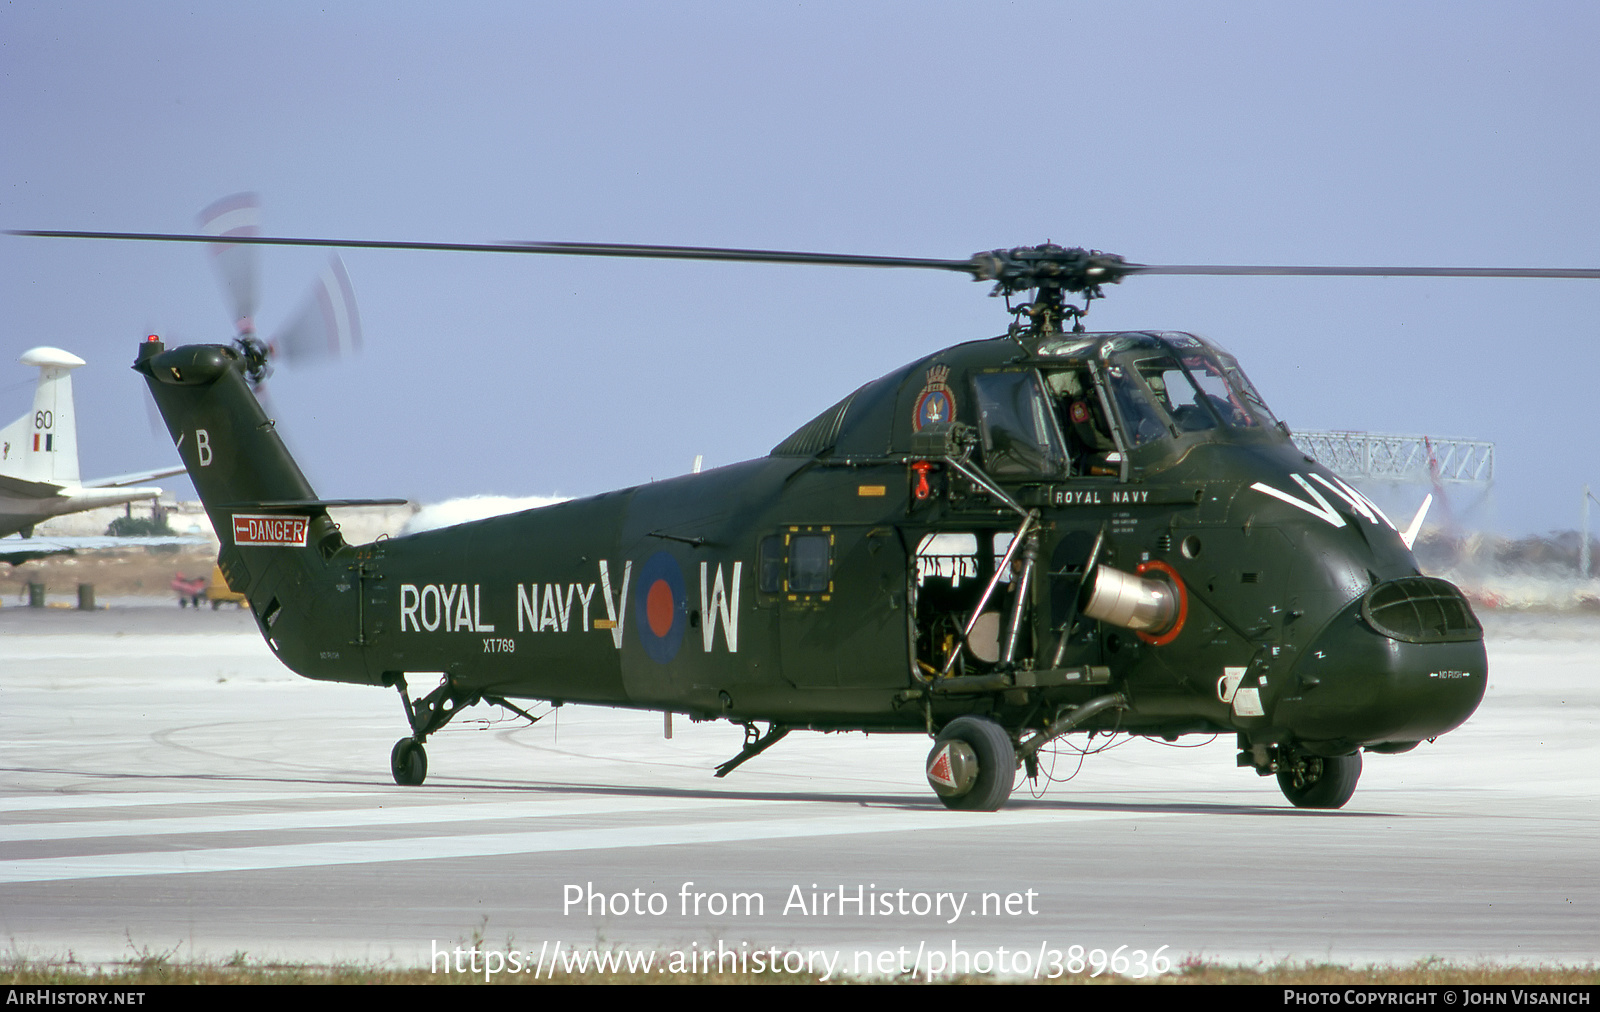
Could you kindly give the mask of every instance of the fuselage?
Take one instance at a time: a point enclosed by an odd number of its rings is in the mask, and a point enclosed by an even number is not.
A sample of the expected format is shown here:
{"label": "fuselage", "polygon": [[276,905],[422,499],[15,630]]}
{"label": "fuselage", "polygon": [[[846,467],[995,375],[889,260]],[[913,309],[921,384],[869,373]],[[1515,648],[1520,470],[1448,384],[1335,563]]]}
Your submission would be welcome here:
{"label": "fuselage", "polygon": [[[1188,334],[1057,335],[1053,342],[988,341],[956,346],[866,385],[758,460],[540,509],[357,547],[334,542],[314,515],[298,537],[305,564],[287,565],[290,543],[235,545],[245,581],[267,579],[250,597],[277,656],[305,677],[387,685],[408,673],[437,673],[461,693],[648,708],[798,728],[924,731],[964,713],[988,714],[1010,728],[1042,727],[1061,711],[1115,691],[1127,702],[1083,725],[1156,734],[1237,731],[1248,744],[1291,742],[1334,756],[1364,746],[1395,751],[1458,726],[1480,701],[1488,672],[1479,626],[1456,588],[1422,576],[1394,524],[1366,498],[1298,450],[1229,357]],[[1085,613],[1088,585],[1100,570],[1125,574],[1171,598],[1164,626],[1146,629]],[[212,510],[219,531],[233,530],[239,510]]]}

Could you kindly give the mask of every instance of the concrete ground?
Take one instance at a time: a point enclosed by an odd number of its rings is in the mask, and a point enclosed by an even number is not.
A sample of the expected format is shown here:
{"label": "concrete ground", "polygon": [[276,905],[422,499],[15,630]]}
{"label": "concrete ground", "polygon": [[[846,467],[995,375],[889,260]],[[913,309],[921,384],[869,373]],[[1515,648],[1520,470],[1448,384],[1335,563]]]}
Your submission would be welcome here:
{"label": "concrete ground", "polygon": [[741,730],[677,718],[669,741],[660,715],[567,706],[533,726],[483,705],[430,739],[427,785],[395,787],[386,760],[405,723],[393,691],[305,682],[276,664],[245,614],[128,600],[97,613],[0,607],[0,941],[17,955],[104,960],[172,952],[177,958],[341,960],[417,965],[473,942],[531,965],[553,951],[595,948],[679,953],[833,952],[845,971],[977,959],[1017,972],[1128,959],[1411,961],[1595,962],[1600,949],[1600,619],[1581,616],[1488,615],[1492,680],[1482,708],[1463,728],[1403,756],[1368,756],[1360,789],[1341,812],[1295,811],[1269,780],[1235,768],[1232,740],[1184,740],[1182,748],[1133,738],[1083,760],[1063,747],[1053,767],[1059,782],[1036,795],[1024,784],[1000,814],[949,813],[933,798],[921,774],[925,737],[796,734],[721,781],[710,768],[738,751]]}

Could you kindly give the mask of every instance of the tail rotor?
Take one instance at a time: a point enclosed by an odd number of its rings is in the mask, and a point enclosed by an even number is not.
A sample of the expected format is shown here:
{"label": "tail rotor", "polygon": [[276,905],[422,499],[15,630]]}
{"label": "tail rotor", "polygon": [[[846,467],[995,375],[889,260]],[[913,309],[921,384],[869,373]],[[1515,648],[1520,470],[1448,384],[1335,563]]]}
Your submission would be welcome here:
{"label": "tail rotor", "polygon": [[[257,246],[226,241],[209,244],[208,248],[236,327],[235,343],[246,359],[248,377],[258,393],[277,361],[299,364],[348,357],[360,349],[361,337],[359,315],[349,277],[339,256],[334,255],[294,316],[268,340],[262,341],[256,331],[260,268]],[[224,239],[253,238],[261,236],[259,198],[253,192],[227,196],[204,209],[198,216],[202,233]]]}

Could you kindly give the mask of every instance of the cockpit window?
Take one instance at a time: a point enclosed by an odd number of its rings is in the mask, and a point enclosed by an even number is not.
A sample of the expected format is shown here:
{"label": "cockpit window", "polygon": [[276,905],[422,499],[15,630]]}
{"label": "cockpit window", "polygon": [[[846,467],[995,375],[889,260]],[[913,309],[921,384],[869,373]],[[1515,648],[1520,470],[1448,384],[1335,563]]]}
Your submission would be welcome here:
{"label": "cockpit window", "polygon": [[1183,368],[1172,358],[1143,360],[1139,365],[1139,372],[1179,431],[1192,432],[1215,428],[1219,422],[1216,404],[1210,391],[1198,388],[1194,375]]}
{"label": "cockpit window", "polygon": [[1188,374],[1199,389],[1199,396],[1210,410],[1225,424],[1248,428],[1258,423],[1244,407],[1242,400],[1231,388],[1215,362],[1202,355],[1186,355],[1182,360]]}
{"label": "cockpit window", "polygon": [[1042,390],[1037,372],[1027,371],[980,373],[973,375],[987,470],[997,477],[1038,476],[1051,477],[1065,473],[1066,453],[1048,401]]}
{"label": "cockpit window", "polygon": [[1216,357],[1224,374],[1236,392],[1241,397],[1243,408],[1255,418],[1256,423],[1269,427],[1278,426],[1279,422],[1231,355],[1219,352]]}
{"label": "cockpit window", "polygon": [[1221,429],[1260,431],[1278,424],[1231,356],[1223,355],[1190,335],[1132,335],[1119,336],[1110,354],[1102,352],[1113,398],[1132,446],[1139,447],[1163,438],[1170,431],[1178,435]]}
{"label": "cockpit window", "polygon": [[1134,358],[1130,355],[1127,360],[1115,361],[1106,369],[1116,407],[1122,418],[1125,432],[1133,447],[1139,447],[1159,439],[1167,433],[1166,415],[1171,413],[1166,393],[1166,375],[1175,364],[1167,358]]}

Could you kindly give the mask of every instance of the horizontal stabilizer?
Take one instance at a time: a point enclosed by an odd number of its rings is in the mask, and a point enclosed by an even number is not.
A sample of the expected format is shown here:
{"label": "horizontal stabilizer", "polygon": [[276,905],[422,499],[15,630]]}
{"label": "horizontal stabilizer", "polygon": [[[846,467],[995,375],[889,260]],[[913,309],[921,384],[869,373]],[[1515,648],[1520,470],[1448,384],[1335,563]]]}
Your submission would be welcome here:
{"label": "horizontal stabilizer", "polygon": [[0,474],[0,493],[6,494],[23,498],[42,499],[55,497],[61,493],[65,486],[49,482],[38,482]]}
{"label": "horizontal stabilizer", "polygon": [[388,499],[296,499],[230,503],[223,505],[222,509],[235,510],[248,509],[271,510],[314,510],[330,508],[355,507],[404,506],[410,501],[402,498],[390,498]]}
{"label": "horizontal stabilizer", "polygon": [[146,482],[186,472],[186,468],[180,465],[174,467],[128,474],[89,481],[82,484],[83,488],[115,488],[139,485]]}

